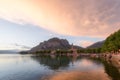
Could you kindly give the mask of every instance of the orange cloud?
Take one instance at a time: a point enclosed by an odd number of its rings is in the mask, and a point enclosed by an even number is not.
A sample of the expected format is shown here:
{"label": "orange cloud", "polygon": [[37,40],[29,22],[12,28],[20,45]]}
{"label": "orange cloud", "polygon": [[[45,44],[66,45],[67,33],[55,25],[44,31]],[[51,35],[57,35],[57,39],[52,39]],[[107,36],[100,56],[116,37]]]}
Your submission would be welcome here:
{"label": "orange cloud", "polygon": [[80,36],[100,37],[102,37],[104,38],[113,32],[119,29],[120,27],[120,25],[118,25],[120,20],[119,18],[120,10],[120,1],[118,0],[100,0],[99,2],[96,0],[92,0],[88,1],[84,0],[0,0],[0,18],[8,20],[16,23],[25,24],[33,24],[46,29],[54,32],[57,33],[65,35]]}

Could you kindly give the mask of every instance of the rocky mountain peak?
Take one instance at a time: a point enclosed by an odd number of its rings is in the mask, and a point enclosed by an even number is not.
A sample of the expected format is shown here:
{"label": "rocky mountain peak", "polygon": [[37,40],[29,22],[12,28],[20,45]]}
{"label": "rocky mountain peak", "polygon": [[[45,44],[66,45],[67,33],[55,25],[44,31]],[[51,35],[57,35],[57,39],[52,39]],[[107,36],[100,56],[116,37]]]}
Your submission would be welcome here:
{"label": "rocky mountain peak", "polygon": [[60,39],[56,37],[52,38],[46,41],[42,42],[38,45],[30,50],[30,52],[35,52],[41,50],[50,50],[63,49],[70,49],[71,47],[71,46],[67,40],[65,39]]}

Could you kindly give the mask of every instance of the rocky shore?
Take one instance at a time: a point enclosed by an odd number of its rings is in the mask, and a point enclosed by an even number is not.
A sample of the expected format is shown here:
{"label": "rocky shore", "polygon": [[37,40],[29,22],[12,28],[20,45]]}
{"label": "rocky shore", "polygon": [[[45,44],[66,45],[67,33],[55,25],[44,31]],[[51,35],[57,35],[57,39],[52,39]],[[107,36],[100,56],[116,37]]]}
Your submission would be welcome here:
{"label": "rocky shore", "polygon": [[111,59],[111,63],[116,66],[119,70],[120,73],[120,54],[118,55],[113,55]]}
{"label": "rocky shore", "polygon": [[104,54],[100,56],[105,59],[107,62],[112,63],[115,67],[119,69],[119,73],[120,71],[120,53],[118,54]]}

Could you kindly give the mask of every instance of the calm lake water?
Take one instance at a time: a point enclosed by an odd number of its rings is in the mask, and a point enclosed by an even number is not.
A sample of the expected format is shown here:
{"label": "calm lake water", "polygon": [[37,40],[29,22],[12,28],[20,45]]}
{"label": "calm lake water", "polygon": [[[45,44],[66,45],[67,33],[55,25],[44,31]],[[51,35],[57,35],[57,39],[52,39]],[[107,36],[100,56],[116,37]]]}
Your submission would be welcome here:
{"label": "calm lake water", "polygon": [[0,80],[120,80],[120,75],[119,71],[115,67],[110,64],[107,63],[103,61],[98,60],[94,60],[86,57],[64,57],[66,56],[59,57],[55,57],[45,56],[43,57],[30,55],[12,54],[0,54]]}

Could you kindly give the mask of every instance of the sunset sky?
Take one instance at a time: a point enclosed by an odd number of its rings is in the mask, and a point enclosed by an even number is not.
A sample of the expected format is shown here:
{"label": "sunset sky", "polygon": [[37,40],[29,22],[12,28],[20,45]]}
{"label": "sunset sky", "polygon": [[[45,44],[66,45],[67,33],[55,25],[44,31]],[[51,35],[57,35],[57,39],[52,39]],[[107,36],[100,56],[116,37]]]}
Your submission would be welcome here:
{"label": "sunset sky", "polygon": [[12,49],[16,49],[20,50],[29,49],[34,46],[38,45],[41,42],[50,38],[55,37],[59,37],[65,39],[66,39],[71,43],[69,44],[73,43],[80,46],[85,47],[95,42],[103,40],[109,35],[114,32],[120,29],[120,0],[0,0],[0,50]]}

